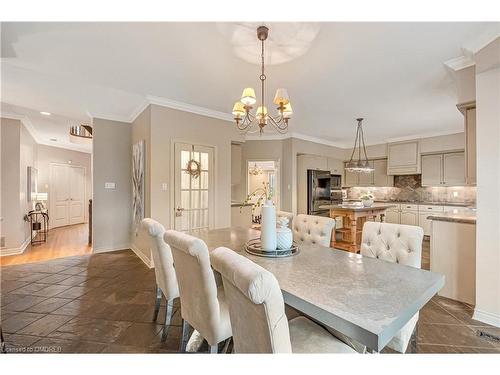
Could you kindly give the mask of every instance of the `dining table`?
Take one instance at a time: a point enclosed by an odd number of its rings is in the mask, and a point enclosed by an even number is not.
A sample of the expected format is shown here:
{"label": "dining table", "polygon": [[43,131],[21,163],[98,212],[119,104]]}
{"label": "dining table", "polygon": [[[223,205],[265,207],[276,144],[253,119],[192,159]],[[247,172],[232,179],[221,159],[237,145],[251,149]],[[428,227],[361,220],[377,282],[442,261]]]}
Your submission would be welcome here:
{"label": "dining table", "polygon": [[253,255],[246,252],[245,242],[260,237],[260,231],[242,226],[211,230],[205,229],[191,231],[192,235],[202,239],[207,245],[210,251],[218,247],[227,247],[251,260],[273,274],[278,281],[286,304],[324,325],[338,331],[365,346],[372,352],[380,352],[409,320],[444,286],[445,278],[441,274],[344,251],[316,245],[299,244],[299,252],[293,256],[277,258],[271,258]]}

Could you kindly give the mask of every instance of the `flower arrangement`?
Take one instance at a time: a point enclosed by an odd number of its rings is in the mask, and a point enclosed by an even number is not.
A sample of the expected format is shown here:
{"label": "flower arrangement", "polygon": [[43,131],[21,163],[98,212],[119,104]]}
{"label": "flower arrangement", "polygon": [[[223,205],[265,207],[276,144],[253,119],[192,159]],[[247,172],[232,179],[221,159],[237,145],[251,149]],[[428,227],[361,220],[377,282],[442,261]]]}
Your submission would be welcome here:
{"label": "flower arrangement", "polygon": [[365,193],[359,197],[361,198],[359,199],[364,200],[372,200],[374,199],[374,195],[370,193]]}
{"label": "flower arrangement", "polygon": [[258,199],[252,206],[252,216],[255,212],[256,208],[261,207],[265,201],[271,200],[273,196],[273,190],[270,186],[269,182],[263,182],[263,187],[258,188],[249,194],[247,196],[240,206],[240,212],[244,205],[249,204],[253,197]]}

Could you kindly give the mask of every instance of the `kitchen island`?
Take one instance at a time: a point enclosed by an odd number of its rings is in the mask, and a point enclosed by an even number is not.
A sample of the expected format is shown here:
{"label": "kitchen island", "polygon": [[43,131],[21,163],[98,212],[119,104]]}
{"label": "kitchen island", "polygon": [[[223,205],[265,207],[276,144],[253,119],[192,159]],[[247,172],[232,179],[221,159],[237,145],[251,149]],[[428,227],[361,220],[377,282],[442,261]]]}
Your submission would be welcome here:
{"label": "kitchen island", "polygon": [[374,203],[371,207],[367,207],[357,204],[325,205],[318,207],[321,209],[330,209],[330,217],[335,219],[339,217],[342,218],[342,227],[336,227],[332,234],[331,247],[356,253],[360,251],[361,238],[363,226],[366,220],[370,220],[384,222],[386,210],[396,206],[392,204]]}

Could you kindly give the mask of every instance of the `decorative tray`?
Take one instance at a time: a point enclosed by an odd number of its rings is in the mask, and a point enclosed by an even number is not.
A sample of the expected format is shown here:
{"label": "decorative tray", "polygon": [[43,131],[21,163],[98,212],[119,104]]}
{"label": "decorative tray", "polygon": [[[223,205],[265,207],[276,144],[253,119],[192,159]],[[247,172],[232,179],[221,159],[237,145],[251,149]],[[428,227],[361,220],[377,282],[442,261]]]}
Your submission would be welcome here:
{"label": "decorative tray", "polygon": [[261,242],[260,238],[249,240],[249,241],[245,243],[244,248],[246,252],[257,256],[274,258],[278,258],[287,257],[295,255],[299,253],[299,248],[296,242],[294,240],[290,249],[278,249],[271,251],[267,251],[263,250],[261,246]]}

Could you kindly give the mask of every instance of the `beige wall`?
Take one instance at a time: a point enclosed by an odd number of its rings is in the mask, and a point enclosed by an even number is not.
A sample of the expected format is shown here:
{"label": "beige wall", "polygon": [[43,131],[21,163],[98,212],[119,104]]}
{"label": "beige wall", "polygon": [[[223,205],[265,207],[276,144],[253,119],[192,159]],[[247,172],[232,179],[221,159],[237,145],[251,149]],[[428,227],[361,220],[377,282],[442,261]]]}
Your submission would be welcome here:
{"label": "beige wall", "polygon": [[71,165],[80,166],[85,168],[85,222],[88,222],[88,200],[92,198],[92,182],[91,159],[91,154],[55,147],[43,145],[37,145],[38,183],[38,192],[49,192],[47,206],[50,207],[50,201],[51,197],[50,192],[50,163],[67,164],[71,161]]}
{"label": "beige wall", "polygon": [[20,170],[19,193],[18,199],[21,215],[21,220],[19,224],[19,230],[22,234],[23,239],[28,239],[31,235],[29,223],[25,222],[22,217],[34,208],[34,201],[28,202],[27,197],[28,176],[27,171],[28,167],[33,167],[37,168],[37,144],[31,135],[27,130],[24,125],[21,124],[20,129]]}
{"label": "beige wall", "polygon": [[[120,122],[94,118],[93,123],[93,242],[94,252],[122,249],[130,247],[130,239],[132,220],[132,185],[131,160],[132,156],[131,147],[132,143],[131,130],[131,124]],[[117,187],[113,190],[104,189],[105,182],[114,182]]]}
{"label": "beige wall", "polygon": [[19,204],[20,182],[20,135],[21,121],[1,118],[0,125],[1,149],[1,195],[0,214],[2,218],[0,229],[0,236],[5,237],[5,248],[10,249],[20,247],[24,240],[24,228],[19,229],[23,222]]}
{"label": "beige wall", "polygon": [[477,222],[476,245],[476,302],[474,318],[500,327],[500,185],[500,92],[500,68],[495,68],[476,75],[477,155]]}

